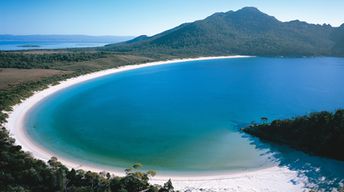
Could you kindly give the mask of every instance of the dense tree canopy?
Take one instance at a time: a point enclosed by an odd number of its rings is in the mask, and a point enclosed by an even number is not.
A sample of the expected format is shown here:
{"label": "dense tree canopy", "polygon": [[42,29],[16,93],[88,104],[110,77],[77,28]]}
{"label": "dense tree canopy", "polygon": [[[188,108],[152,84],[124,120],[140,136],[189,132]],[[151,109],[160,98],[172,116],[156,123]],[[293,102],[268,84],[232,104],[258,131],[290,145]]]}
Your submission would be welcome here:
{"label": "dense tree canopy", "polygon": [[270,123],[255,124],[243,129],[245,132],[264,139],[275,142],[288,145],[297,149],[299,149],[312,154],[334,158],[340,160],[344,160],[343,145],[344,147],[344,110],[338,110],[334,113],[323,111],[325,112],[312,113],[306,116],[297,117],[293,119],[281,120],[275,120]]}
{"label": "dense tree canopy", "polygon": [[62,64],[69,62],[75,62],[86,61],[99,58],[105,57],[105,52],[88,52],[78,51],[62,53],[51,53],[39,54],[25,53],[1,52],[0,50],[0,68],[24,68],[28,69],[29,68],[50,68],[57,65]]}

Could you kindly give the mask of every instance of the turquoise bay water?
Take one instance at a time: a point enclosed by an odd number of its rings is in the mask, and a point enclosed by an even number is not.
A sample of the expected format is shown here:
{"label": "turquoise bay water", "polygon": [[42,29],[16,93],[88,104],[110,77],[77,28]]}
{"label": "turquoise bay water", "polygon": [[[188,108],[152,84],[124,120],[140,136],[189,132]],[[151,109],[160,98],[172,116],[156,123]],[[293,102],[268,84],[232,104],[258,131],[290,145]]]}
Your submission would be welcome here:
{"label": "turquoise bay water", "polygon": [[253,58],[225,59],[187,62],[143,68],[106,76],[70,87],[46,99],[31,110],[26,122],[28,134],[41,145],[57,154],[84,162],[124,168],[138,162],[142,163],[147,169],[179,173],[184,172],[195,173],[217,171],[232,171],[254,169],[275,164],[289,166],[293,169],[299,170],[307,168],[295,165],[295,159],[303,165],[308,165],[312,168],[327,164],[321,171],[315,171],[316,176],[338,179],[344,179],[344,166],[341,162],[305,155],[295,151],[264,143],[241,132],[240,128],[254,121],[259,122],[262,115],[272,119],[287,118],[322,110],[334,110],[344,107],[344,58]]}

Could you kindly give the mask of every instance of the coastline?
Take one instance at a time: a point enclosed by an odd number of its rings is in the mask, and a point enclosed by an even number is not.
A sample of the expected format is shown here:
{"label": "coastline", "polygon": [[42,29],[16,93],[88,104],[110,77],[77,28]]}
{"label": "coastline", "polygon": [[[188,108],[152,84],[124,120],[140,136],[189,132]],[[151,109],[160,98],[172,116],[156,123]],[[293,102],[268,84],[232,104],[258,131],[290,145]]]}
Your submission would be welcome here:
{"label": "coastline", "polygon": [[[52,156],[56,156],[66,167],[71,168],[89,170],[99,172],[106,170],[111,173],[120,176],[124,175],[124,171],[120,171],[114,168],[109,171],[105,166],[103,167],[95,165],[87,164],[82,165],[76,161],[59,156],[57,156],[36,143],[26,134],[24,120],[26,113],[43,99],[51,95],[68,87],[96,78],[121,72],[140,68],[181,62],[233,58],[244,58],[250,56],[222,56],[218,57],[203,57],[187,59],[181,59],[162,61],[140,64],[128,65],[117,68],[105,70],[84,75],[62,81],[58,84],[47,88],[41,91],[36,92],[30,97],[13,107],[13,111],[8,113],[7,123],[3,125],[10,133],[11,137],[15,138],[16,144],[21,145],[23,150],[31,153],[33,157],[47,162]],[[214,191],[248,191],[252,190],[259,191],[303,191],[305,179],[299,182],[293,182],[297,177],[297,173],[285,167],[276,167],[264,168],[257,170],[216,175],[202,176],[197,176],[171,175],[157,176],[151,179],[151,183],[161,184],[171,178],[176,189],[183,190],[189,189],[193,191],[197,191],[203,189],[208,189]]]}

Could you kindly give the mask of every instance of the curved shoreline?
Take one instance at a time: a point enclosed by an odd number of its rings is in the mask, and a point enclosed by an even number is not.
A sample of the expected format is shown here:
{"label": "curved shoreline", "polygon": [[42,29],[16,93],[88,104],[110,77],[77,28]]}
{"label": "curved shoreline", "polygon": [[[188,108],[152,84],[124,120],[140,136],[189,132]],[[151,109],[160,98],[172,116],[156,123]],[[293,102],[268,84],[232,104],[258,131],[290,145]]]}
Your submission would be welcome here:
{"label": "curved shoreline", "polygon": [[[105,166],[99,166],[86,163],[84,165],[64,157],[58,156],[36,143],[26,134],[24,120],[27,112],[33,107],[45,98],[68,87],[96,78],[121,72],[140,68],[189,61],[194,61],[231,58],[244,58],[250,56],[222,56],[220,57],[204,57],[188,59],[181,59],[162,61],[140,64],[128,65],[117,68],[105,70],[84,75],[62,81],[57,85],[51,86],[41,91],[36,92],[30,97],[13,107],[13,111],[9,113],[5,127],[16,140],[16,144],[21,145],[23,150],[30,152],[33,156],[46,162],[54,155],[67,167],[72,168],[89,170],[97,172],[105,171],[121,176],[125,174],[117,168],[108,168]],[[166,175],[154,177],[152,183],[161,183],[171,178],[176,188],[181,189],[191,188],[195,189],[199,187],[203,188],[222,189],[226,188],[230,190],[235,189],[257,190],[272,191],[295,191],[302,191],[304,186],[302,182],[296,185],[289,181],[297,178],[297,173],[288,169],[275,166],[276,167],[265,168],[257,170],[240,172],[222,173],[218,175],[200,176],[195,175],[191,176],[173,175]]]}

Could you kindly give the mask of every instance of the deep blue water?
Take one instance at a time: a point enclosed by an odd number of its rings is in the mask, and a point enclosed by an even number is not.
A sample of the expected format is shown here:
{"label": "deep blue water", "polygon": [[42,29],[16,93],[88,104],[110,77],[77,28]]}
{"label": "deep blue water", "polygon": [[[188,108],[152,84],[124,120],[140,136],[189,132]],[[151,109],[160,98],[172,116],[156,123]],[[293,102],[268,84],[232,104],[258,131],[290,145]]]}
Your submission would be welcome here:
{"label": "deep blue water", "polygon": [[195,173],[217,171],[234,171],[252,169],[274,165],[288,166],[310,177],[318,184],[330,180],[336,182],[344,178],[344,163],[312,156],[284,147],[262,142],[241,132],[240,128],[254,121],[259,122],[262,115],[271,119],[288,118],[316,111],[327,110],[332,111],[344,107],[344,58],[262,58],[225,59],[185,62],[137,69],[103,77],[76,85],[59,92],[43,101],[33,109],[27,118],[27,131],[39,144],[56,153],[79,161],[125,168],[139,161],[147,168],[162,171]]}
{"label": "deep blue water", "polygon": [[110,43],[109,41],[108,43],[102,42],[80,42],[66,41],[68,42],[62,41],[56,41],[52,40],[48,41],[1,41],[0,39],[0,51],[3,50],[20,50],[41,49],[54,49],[69,48],[73,48],[94,47],[98,47],[103,46]]}

